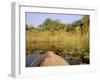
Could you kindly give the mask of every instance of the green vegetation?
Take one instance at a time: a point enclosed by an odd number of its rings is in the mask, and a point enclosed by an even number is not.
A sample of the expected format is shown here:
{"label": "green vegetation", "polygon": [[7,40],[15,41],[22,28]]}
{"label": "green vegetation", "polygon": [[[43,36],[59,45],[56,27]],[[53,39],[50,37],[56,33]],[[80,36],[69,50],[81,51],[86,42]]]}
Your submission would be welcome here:
{"label": "green vegetation", "polygon": [[39,50],[47,51],[50,50],[56,51],[58,50],[62,52],[69,52],[70,54],[70,55],[74,56],[78,56],[79,54],[83,54],[85,58],[88,58],[89,60],[89,16],[85,16],[80,20],[76,21],[70,24],[66,24],[62,23],[58,20],[52,20],[48,18],[41,24],[36,28],[33,26],[26,25],[26,51],[31,52]]}

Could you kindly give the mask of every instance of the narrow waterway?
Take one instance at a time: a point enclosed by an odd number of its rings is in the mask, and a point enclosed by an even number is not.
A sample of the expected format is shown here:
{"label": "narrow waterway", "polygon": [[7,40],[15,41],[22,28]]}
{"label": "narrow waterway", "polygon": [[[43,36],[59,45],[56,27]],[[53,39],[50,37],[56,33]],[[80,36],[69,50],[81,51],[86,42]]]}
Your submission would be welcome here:
{"label": "narrow waterway", "polygon": [[[28,54],[26,56],[26,67],[29,67],[32,63],[34,61],[40,56],[44,55],[39,53],[41,52],[37,51],[32,52],[34,53]],[[76,65],[83,64],[82,60],[80,60],[82,59],[78,60],[71,56],[67,54],[63,54],[65,55],[60,57],[64,57],[62,58],[64,59],[71,65]]]}

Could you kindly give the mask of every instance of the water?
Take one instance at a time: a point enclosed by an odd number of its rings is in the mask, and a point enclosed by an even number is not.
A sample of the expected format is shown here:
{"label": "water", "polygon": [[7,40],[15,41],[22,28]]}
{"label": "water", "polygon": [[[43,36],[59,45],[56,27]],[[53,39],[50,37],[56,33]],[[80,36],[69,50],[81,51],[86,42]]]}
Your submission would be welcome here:
{"label": "water", "polygon": [[26,67],[31,65],[34,60],[39,56],[42,54],[40,54],[36,52],[36,53],[26,55]]}
{"label": "water", "polygon": [[[39,51],[34,51],[33,53],[29,54],[26,55],[26,67],[30,66],[35,59],[36,61],[36,58],[42,55],[42,53],[41,55]],[[79,60],[77,64],[77,60],[71,56],[66,54],[63,55],[65,56],[61,56],[68,62],[69,62],[70,65],[75,65],[82,64],[82,63],[81,59],[80,62]]]}
{"label": "water", "polygon": [[69,62],[70,65],[76,65],[77,64],[77,60],[67,55],[65,55],[64,59],[68,62]]}
{"label": "water", "polygon": [[75,59],[74,57],[70,56],[71,55],[63,54],[66,56],[62,57],[71,65],[75,65],[82,64],[82,63],[81,59],[80,61]]}

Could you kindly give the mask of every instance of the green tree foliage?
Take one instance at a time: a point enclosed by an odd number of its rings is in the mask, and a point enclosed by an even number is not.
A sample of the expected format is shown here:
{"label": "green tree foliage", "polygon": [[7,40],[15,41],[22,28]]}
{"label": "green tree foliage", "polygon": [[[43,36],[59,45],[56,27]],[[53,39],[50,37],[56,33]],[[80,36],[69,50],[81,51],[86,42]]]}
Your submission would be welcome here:
{"label": "green tree foliage", "polygon": [[[57,30],[69,31],[67,32],[71,31],[75,31],[76,27],[79,26],[80,26],[81,31],[84,33],[88,32],[89,28],[89,17],[90,16],[86,15],[84,16],[83,17],[83,18],[79,20],[72,22],[74,23],[68,24],[63,23],[59,20],[53,20],[49,18],[48,18],[41,24],[36,28],[37,29],[40,30],[44,30],[42,31],[47,30],[55,30],[59,31]],[[35,29],[32,25],[27,25],[26,23],[26,30],[28,30]]]}
{"label": "green tree foliage", "polygon": [[89,28],[89,15],[85,15],[84,17],[83,15],[83,18],[74,22],[71,24],[70,25],[70,29],[68,29],[72,31],[73,29],[74,31],[77,26],[80,26],[82,32],[84,33],[88,32]]}
{"label": "green tree foliage", "polygon": [[31,25],[26,24],[26,30],[28,31],[30,31],[35,28]]}
{"label": "green tree foliage", "polygon": [[62,30],[66,29],[66,27],[67,25],[63,23],[60,22],[60,20],[52,20],[49,18],[48,18],[42,23],[44,24],[40,24],[39,27],[46,30],[58,30],[62,29]]}
{"label": "green tree foliage", "polygon": [[84,16],[82,20],[83,25],[84,27],[83,28],[83,32],[89,32],[89,22],[90,24],[89,20],[89,16],[87,15],[88,16]]}

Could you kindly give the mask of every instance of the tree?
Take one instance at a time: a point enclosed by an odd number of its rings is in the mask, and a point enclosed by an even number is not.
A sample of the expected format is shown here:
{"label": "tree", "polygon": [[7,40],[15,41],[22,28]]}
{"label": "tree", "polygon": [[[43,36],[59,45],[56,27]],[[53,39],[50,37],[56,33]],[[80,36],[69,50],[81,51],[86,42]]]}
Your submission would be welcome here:
{"label": "tree", "polygon": [[89,31],[89,23],[90,23],[89,19],[89,15],[85,15],[82,20],[83,26],[83,32],[85,33]]}
{"label": "tree", "polygon": [[46,19],[43,23],[38,26],[38,29],[47,30],[57,30],[70,31],[75,31],[76,27],[79,26],[80,26],[81,32],[84,33],[88,32],[89,28],[89,17],[90,16],[87,15],[83,16],[83,18],[79,20],[72,22],[74,23],[68,24],[63,23],[59,20],[53,20],[49,18]]}
{"label": "tree", "polygon": [[31,25],[26,24],[26,30],[30,30],[29,31],[35,28]]}

